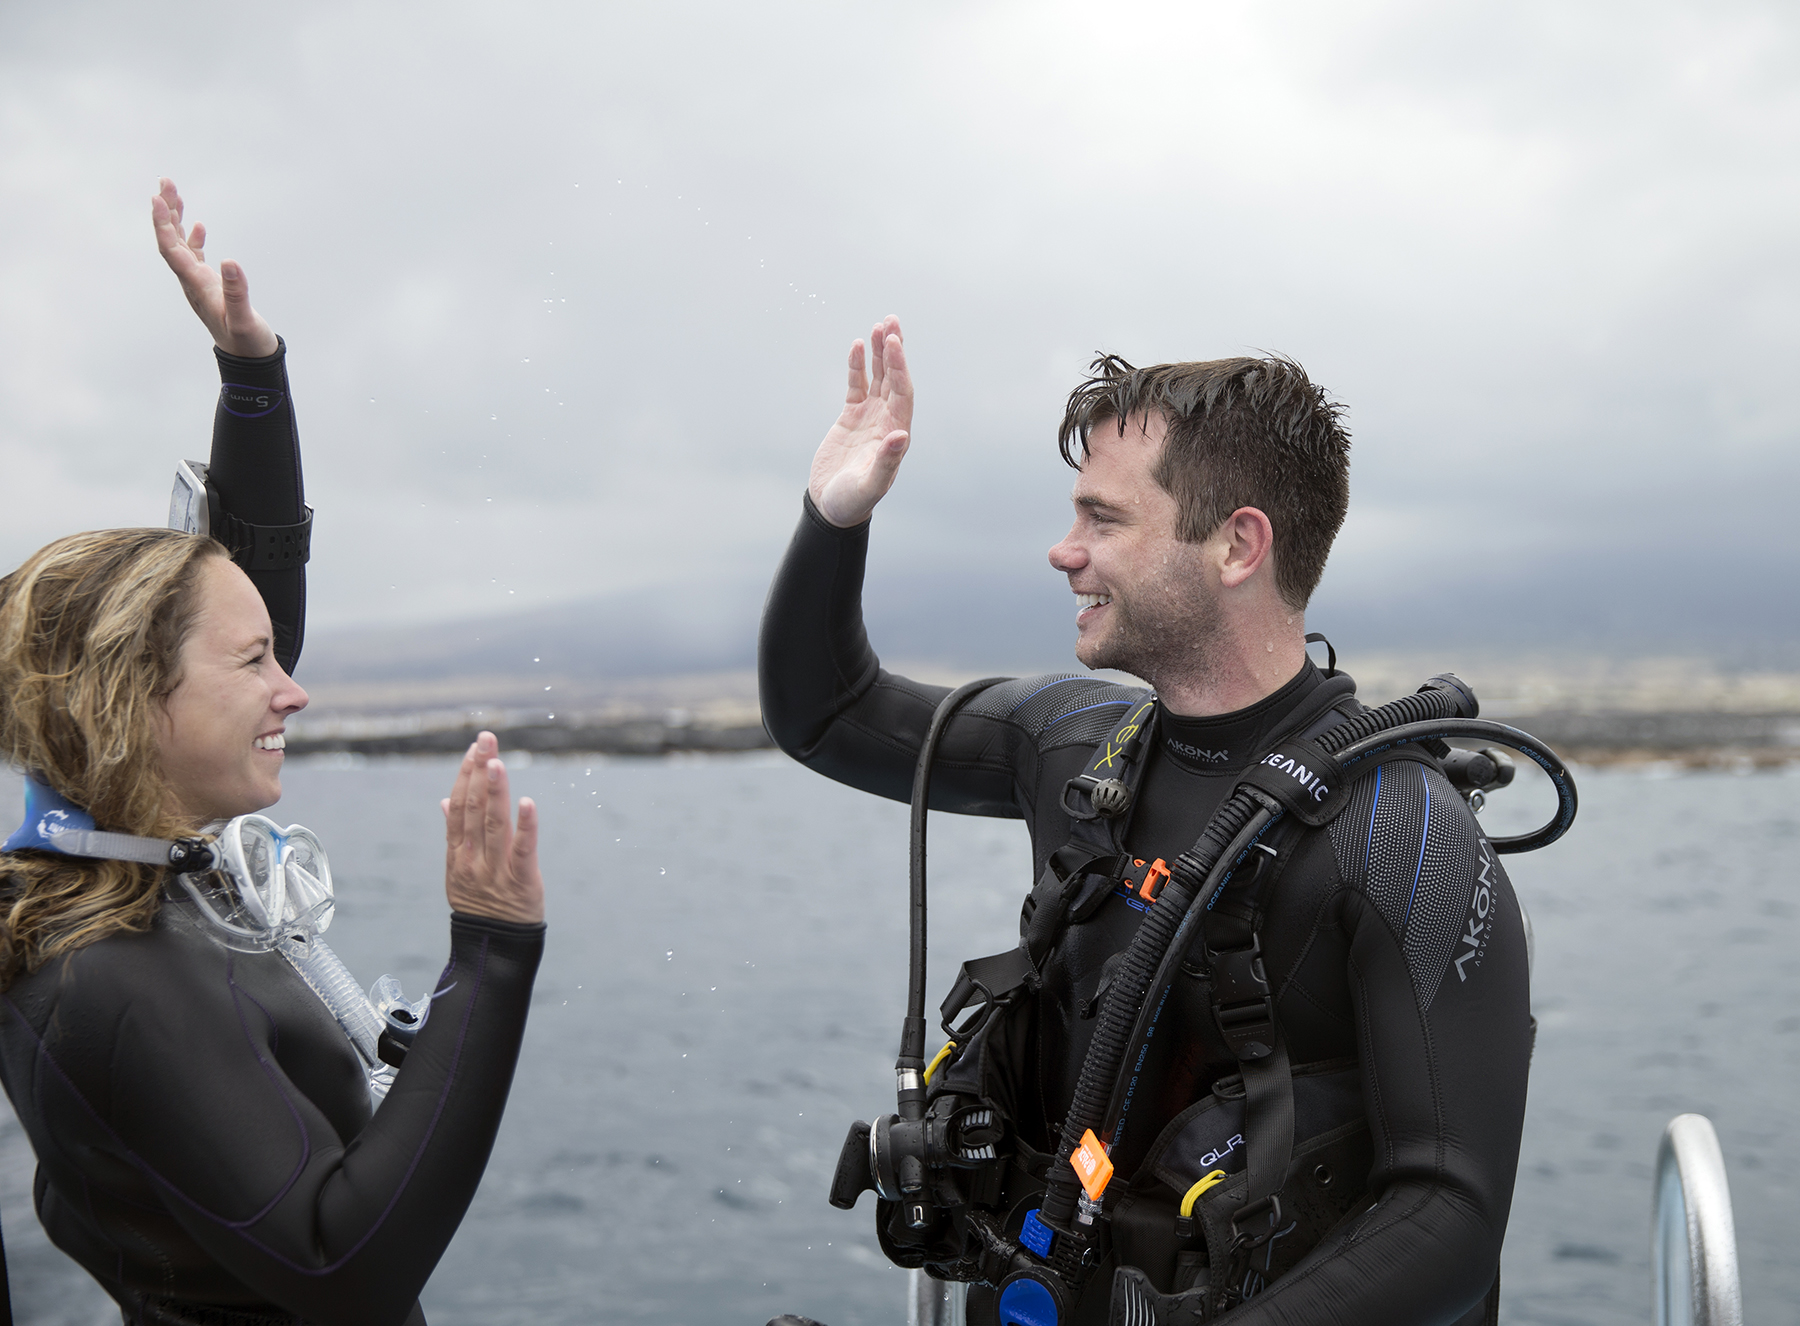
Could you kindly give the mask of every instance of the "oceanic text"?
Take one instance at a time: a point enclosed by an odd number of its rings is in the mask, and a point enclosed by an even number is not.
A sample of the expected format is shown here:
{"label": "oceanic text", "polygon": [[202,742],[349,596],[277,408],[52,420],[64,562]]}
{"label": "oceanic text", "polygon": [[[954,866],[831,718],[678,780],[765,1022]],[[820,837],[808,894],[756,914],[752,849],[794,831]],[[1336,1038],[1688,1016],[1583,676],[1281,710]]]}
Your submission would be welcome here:
{"label": "oceanic text", "polygon": [[1264,758],[1262,763],[1294,778],[1315,802],[1323,802],[1330,790],[1317,774],[1291,757],[1275,752]]}

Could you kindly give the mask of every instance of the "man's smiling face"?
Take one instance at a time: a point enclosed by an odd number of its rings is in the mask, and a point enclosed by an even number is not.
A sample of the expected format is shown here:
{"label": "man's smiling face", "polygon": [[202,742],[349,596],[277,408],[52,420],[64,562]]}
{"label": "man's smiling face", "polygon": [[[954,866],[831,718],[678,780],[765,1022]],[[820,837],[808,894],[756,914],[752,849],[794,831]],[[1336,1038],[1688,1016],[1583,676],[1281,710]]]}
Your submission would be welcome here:
{"label": "man's smiling face", "polygon": [[1120,668],[1155,684],[1158,674],[1195,667],[1219,629],[1218,606],[1206,566],[1205,543],[1185,543],[1176,536],[1178,503],[1152,476],[1168,428],[1161,414],[1133,414],[1121,434],[1116,418],[1094,425],[1072,496],[1076,514],[1070,533],[1048,553],[1052,566],[1067,575],[1078,602],[1076,655],[1088,668]]}

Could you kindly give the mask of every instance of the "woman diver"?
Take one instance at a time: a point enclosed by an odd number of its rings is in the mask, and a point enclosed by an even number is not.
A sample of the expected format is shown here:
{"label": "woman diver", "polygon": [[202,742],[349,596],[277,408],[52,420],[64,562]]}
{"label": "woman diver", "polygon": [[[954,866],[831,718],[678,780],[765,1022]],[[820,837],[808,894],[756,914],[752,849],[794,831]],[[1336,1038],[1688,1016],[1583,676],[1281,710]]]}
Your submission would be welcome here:
{"label": "woman diver", "polygon": [[[444,803],[451,958],[429,1000],[362,996],[319,938],[332,906],[329,864],[312,834],[256,815],[280,798],[284,722],[308,701],[286,670],[300,646],[301,561],[175,530],[125,529],[74,535],[46,546],[0,582],[0,753],[28,773],[28,820],[0,857],[0,1076],[37,1155],[36,1208],[51,1239],[114,1296],[126,1322],[189,1326],[423,1323],[417,1297],[471,1201],[499,1127],[545,934],[535,809],[522,799],[514,826],[506,773],[489,732],[468,749]],[[166,180],[152,210],[164,256],[215,340],[226,380],[213,448],[214,532],[291,526],[300,513],[299,460],[284,399],[280,342],[252,309],[241,269],[205,264],[203,227],[181,231],[181,198]]]}

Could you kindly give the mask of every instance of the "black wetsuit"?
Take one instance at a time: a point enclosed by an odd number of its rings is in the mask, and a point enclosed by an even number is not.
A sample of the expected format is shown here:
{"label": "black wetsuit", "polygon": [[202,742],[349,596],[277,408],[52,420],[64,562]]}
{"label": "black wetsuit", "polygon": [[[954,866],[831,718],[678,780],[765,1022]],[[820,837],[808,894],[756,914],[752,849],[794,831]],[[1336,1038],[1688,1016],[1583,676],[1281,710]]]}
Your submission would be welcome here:
{"label": "black wetsuit", "polygon": [[[428,1019],[382,1107],[374,1115],[362,1062],[324,1004],[280,955],[232,952],[214,941],[185,899],[165,904],[150,932],[104,938],[13,982],[0,1009],[0,1077],[38,1157],[35,1205],[52,1242],[84,1266],[120,1304],[125,1322],[194,1326],[274,1326],[302,1322],[388,1326],[424,1322],[416,1299],[475,1193],[498,1127],[518,1052],[545,927],[452,914],[450,956]],[[294,524],[303,516],[300,457],[282,352],[262,360],[217,353],[223,382],[209,466],[227,513],[255,524]],[[304,569],[250,572],[271,613],[282,665],[291,670],[304,638]]]}
{"label": "black wetsuit", "polygon": [[450,957],[430,1013],[385,1101],[374,1115],[362,1063],[325,1005],[280,955],[233,953],[215,941],[184,901],[166,903],[149,933],[106,937],[14,983],[0,1012],[0,1075],[39,1160],[34,1197],[47,1234],[120,1302],[125,1322],[245,1326],[297,1322],[391,1326],[421,1318],[415,1302],[474,1195],[500,1122],[522,1035],[544,928],[452,914]]}
{"label": "black wetsuit", "polygon": [[[1259,1322],[1441,1323],[1488,1313],[1517,1165],[1530,1047],[1526,943],[1518,905],[1465,804],[1436,769],[1406,761],[1361,779],[1350,806],[1325,829],[1299,835],[1274,885],[1261,936],[1282,1031],[1295,1066],[1355,1060],[1373,1146],[1372,1210],[1327,1237],[1295,1268],[1231,1313],[1233,1321]],[[908,800],[916,754],[943,690],[883,672],[863,630],[860,599],[868,526],[837,531],[808,504],[768,600],[759,650],[764,721],[783,750],[830,778],[897,800]],[[1020,679],[977,694],[947,727],[933,772],[934,809],[1025,819],[1032,836],[1035,879],[1072,830],[1059,802],[1065,783],[1146,692],[1077,674]],[[1206,720],[1165,714],[1125,840],[1135,857],[1172,859],[1191,845],[1251,759],[1267,750],[1291,713],[1323,680],[1310,663],[1285,687],[1247,710]],[[1022,1137],[1042,1150],[1053,1143],[1094,1027],[1093,1008],[1107,959],[1128,945],[1146,904],[1119,891],[1089,921],[1070,926],[1046,970],[1035,1013],[1035,1083],[1023,1083]],[[1155,1099],[1139,1104],[1112,1157],[1127,1181],[1167,1122],[1238,1068],[1195,981],[1162,1045]],[[1110,1275],[1092,1281],[1075,1320],[1105,1321]],[[971,1293],[971,1321],[979,1321],[983,1295]]]}
{"label": "black wetsuit", "polygon": [[[223,386],[216,407],[208,480],[219,494],[223,511],[254,525],[285,526],[299,523],[305,516],[303,480],[297,426],[285,368],[285,342],[274,355],[264,358],[243,358],[215,348]],[[275,632],[275,653],[284,670],[292,674],[303,646],[305,621],[305,574],[303,566],[285,570],[254,570],[247,572],[268,606]]]}

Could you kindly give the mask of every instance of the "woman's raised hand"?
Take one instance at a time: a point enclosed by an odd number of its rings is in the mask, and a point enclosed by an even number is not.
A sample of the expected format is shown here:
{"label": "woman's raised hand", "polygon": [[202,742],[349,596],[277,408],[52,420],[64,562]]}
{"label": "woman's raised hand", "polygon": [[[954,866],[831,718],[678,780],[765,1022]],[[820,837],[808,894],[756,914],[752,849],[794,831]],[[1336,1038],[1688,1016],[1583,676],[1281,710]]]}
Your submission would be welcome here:
{"label": "woman's raised hand", "polygon": [[451,795],[441,803],[446,819],[446,894],[452,909],[466,914],[523,923],[541,922],[544,918],[543,883],[537,857],[538,821],[535,803],[527,797],[520,800],[516,830],[513,823],[508,779],[494,734],[483,731],[465,754]]}
{"label": "woman's raised hand", "polygon": [[229,260],[222,262],[216,272],[204,258],[205,224],[196,222],[188,232],[182,228],[183,202],[172,180],[159,179],[159,192],[152,200],[152,217],[160,253],[182,285],[183,292],[220,349],[240,357],[259,358],[275,354],[279,341],[267,322],[251,307],[247,280],[239,264]]}
{"label": "woman's raised hand", "polygon": [[890,488],[909,444],[914,392],[906,363],[899,320],[891,315],[873,329],[868,346],[868,368],[866,372],[864,342],[854,342],[849,355],[849,383],[844,409],[815,454],[808,490],[816,508],[829,523],[844,529],[863,523]]}

